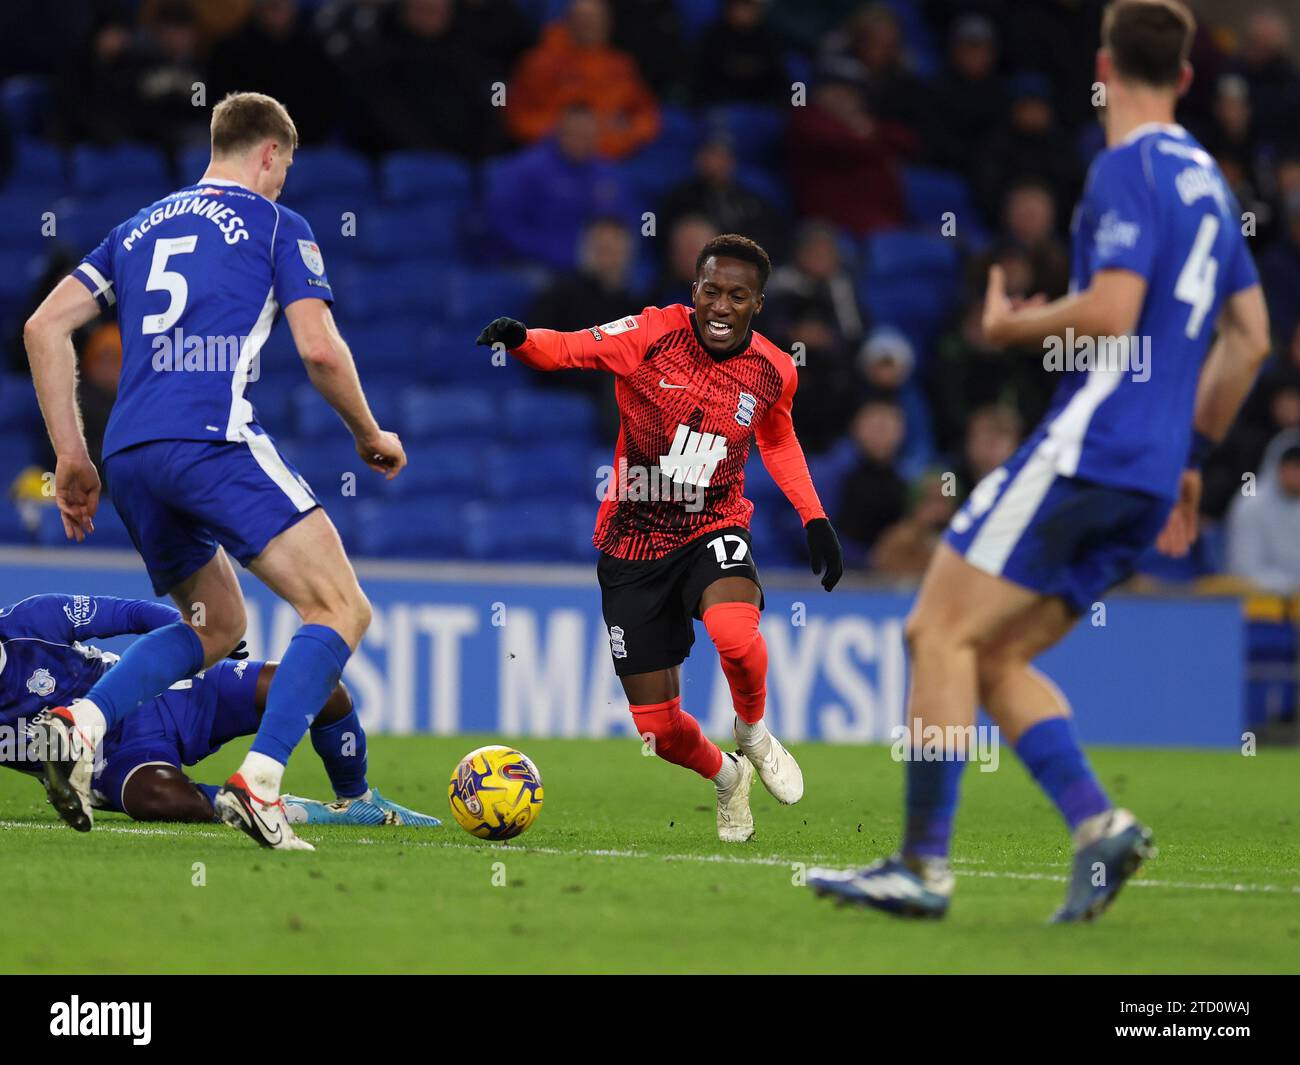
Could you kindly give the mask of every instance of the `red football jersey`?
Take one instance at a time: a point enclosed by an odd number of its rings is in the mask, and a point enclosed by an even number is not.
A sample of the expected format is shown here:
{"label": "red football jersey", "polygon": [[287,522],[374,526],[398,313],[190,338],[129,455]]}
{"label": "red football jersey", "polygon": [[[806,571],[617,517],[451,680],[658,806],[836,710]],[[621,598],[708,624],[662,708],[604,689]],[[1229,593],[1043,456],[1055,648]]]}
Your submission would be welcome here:
{"label": "red football jersey", "polygon": [[697,339],[692,309],[679,305],[664,308],[647,307],[639,314],[575,333],[531,328],[524,343],[512,354],[538,369],[599,368],[615,374],[620,423],[612,477],[598,513],[593,542],[601,551],[622,559],[658,559],[710,531],[730,526],[748,527],[754,505],[743,496],[744,468],[752,440],[757,439],[763,461],[805,522],[824,515],[793,429],[790,409],[798,378],[791,357],[755,331],[744,349],[723,359],[712,355]]}

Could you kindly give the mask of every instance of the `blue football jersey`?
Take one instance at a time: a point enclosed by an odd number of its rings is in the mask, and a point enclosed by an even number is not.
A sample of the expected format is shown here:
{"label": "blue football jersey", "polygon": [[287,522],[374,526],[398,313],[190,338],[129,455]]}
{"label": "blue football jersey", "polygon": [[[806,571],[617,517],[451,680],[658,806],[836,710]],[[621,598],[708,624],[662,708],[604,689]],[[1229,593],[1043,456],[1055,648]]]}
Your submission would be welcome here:
{"label": "blue football jersey", "polygon": [[85,694],[118,658],[85,642],[92,639],[144,633],[181,620],[180,612],[171,606],[150,601],[78,595],[49,594],[30,597],[0,611],[0,726],[8,730],[0,736],[0,765],[16,756],[12,726],[21,718],[31,718],[43,708],[64,705]]}
{"label": "blue football jersey", "polygon": [[1093,163],[1073,222],[1072,291],[1085,290],[1098,270],[1125,269],[1143,276],[1148,285],[1135,336],[1122,345],[1104,346],[1070,357],[1048,413],[1031,438],[1051,456],[1058,474],[1174,499],[1189,450],[1197,384],[1224,298],[1259,282],[1257,272],[1243,235],[1239,210],[1211,156],[1180,125],[1148,124],[1135,130],[1124,142],[1102,152]]}
{"label": "blue football jersey", "polygon": [[168,195],[117,226],[73,272],[105,309],[115,303],[124,349],[118,396],[107,426],[103,450],[105,457],[143,442],[159,440],[238,441],[257,418],[246,393],[258,374],[258,356],[281,308],[303,298],[333,299],[323,260],[310,228],[302,216],[231,181],[206,180]]}

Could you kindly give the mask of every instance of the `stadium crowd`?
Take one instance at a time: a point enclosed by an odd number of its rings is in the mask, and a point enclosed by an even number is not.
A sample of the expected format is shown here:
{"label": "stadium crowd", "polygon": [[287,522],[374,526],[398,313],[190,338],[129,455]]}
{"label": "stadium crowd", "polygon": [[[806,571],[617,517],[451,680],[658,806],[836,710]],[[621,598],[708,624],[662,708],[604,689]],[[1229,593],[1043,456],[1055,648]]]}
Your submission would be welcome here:
{"label": "stadium crowd", "polygon": [[[1069,280],[1069,216],[1102,139],[1090,91],[1102,0],[888,0],[355,0],[65,0],[52,20],[40,0],[10,0],[0,19],[0,319],[7,349],[0,393],[0,471],[13,502],[0,504],[0,540],[61,542],[39,475],[48,465],[19,328],[44,291],[120,219],[203,171],[210,106],[229,90],[264,90],[287,104],[303,139],[284,197],[314,225],[338,298],[336,310],[376,404],[411,446],[411,472],[389,489],[365,484],[331,511],[353,552],[407,557],[588,558],[596,466],[609,461],[613,410],[608,380],[487,367],[471,340],[483,322],[502,313],[556,329],[583,329],[653,304],[688,302],[697,250],[715,233],[738,230],[766,244],[776,265],[758,328],[797,357],[801,374],[794,418],[820,490],[857,567],[900,579],[919,576],[943,526],[977,480],[1003,462],[1045,409],[1055,381],[1037,352],[993,352],[981,334],[982,285],[990,262],[1004,265],[1013,295],[1064,294]],[[1291,40],[1295,16],[1261,5],[1237,38],[1202,20],[1193,56],[1196,78],[1179,118],[1217,158],[1243,209],[1275,325],[1276,350],[1235,429],[1206,465],[1206,536],[1189,561],[1149,560],[1152,577],[1182,581],[1226,568],[1278,593],[1300,590],[1300,80]],[[335,421],[309,389],[281,327],[268,343],[254,399],[262,419],[320,491],[357,463],[339,450]],[[749,467],[758,557],[769,564],[797,563],[803,549],[796,518],[756,461]],[[111,321],[79,338],[82,404],[92,445],[111,407],[120,353]]]}

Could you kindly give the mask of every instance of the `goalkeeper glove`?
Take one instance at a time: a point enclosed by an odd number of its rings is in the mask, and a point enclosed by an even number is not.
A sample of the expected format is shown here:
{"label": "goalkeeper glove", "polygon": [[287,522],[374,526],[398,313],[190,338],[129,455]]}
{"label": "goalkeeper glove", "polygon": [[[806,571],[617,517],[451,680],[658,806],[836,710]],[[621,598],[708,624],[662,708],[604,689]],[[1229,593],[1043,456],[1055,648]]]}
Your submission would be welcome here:
{"label": "goalkeeper glove", "polygon": [[235,648],[228,654],[227,658],[238,661],[247,660],[250,656],[250,652],[248,651],[246,641],[241,640]]}
{"label": "goalkeeper glove", "polygon": [[523,323],[509,317],[499,317],[483,329],[476,341],[477,345],[490,347],[499,342],[510,350],[520,347],[526,340],[527,330]]}
{"label": "goalkeeper glove", "polygon": [[843,574],[843,554],[838,538],[828,519],[824,518],[814,518],[805,527],[811,563],[811,569],[814,574],[822,574],[823,566],[825,571],[820,582],[828,592],[837,584]]}

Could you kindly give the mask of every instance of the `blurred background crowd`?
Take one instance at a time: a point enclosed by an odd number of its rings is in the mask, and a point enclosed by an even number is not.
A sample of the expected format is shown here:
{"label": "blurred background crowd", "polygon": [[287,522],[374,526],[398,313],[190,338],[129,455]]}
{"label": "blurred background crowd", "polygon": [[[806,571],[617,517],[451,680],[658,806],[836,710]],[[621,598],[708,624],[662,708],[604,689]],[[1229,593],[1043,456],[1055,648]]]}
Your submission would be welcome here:
{"label": "blurred background crowd", "polygon": [[[589,560],[596,467],[609,461],[614,432],[611,383],[599,375],[534,375],[520,367],[490,368],[472,337],[500,313],[557,329],[580,329],[656,304],[687,302],[698,248],[717,232],[740,231],[767,245],[776,266],[757,328],[795,355],[801,374],[794,418],[820,491],[857,569],[899,579],[919,576],[942,528],[974,484],[1008,457],[1045,408],[1055,382],[1037,352],[992,352],[980,332],[980,304],[988,264],[1003,264],[1013,293],[1063,295],[1069,283],[1069,221],[1091,158],[1104,145],[1090,91],[1103,0],[377,0],[60,0],[10,0],[0,12],[0,311],[5,349],[0,391],[0,541],[58,543],[63,535],[40,487],[49,462],[20,339],[21,321],[53,282],[124,216],[203,173],[210,106],[229,90],[264,90],[288,106],[303,139],[283,197],[314,226],[337,297],[336,309],[381,419],[404,435],[413,465],[393,486],[378,487],[360,471],[354,506],[329,505],[352,551],[385,557]],[[1226,571],[1283,594],[1300,588],[1300,81],[1294,37],[1300,12],[1262,4],[1226,6],[1196,1],[1195,82],[1178,115],[1219,161],[1247,217],[1275,328],[1276,349],[1235,430],[1206,465],[1206,534],[1190,560],[1147,559],[1148,579],[1185,582]],[[282,325],[269,340],[253,396],[263,423],[327,501],[342,471],[359,470],[335,418],[308,387]],[[757,556],[767,565],[802,564],[802,539],[795,516],[755,459],[748,472]],[[93,445],[112,404],[121,352],[114,324],[100,321],[78,338],[85,423]],[[124,534],[105,513],[102,541],[125,544]]]}

